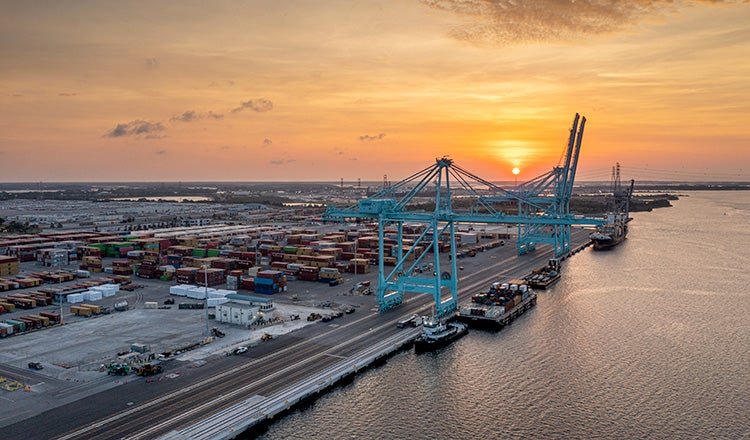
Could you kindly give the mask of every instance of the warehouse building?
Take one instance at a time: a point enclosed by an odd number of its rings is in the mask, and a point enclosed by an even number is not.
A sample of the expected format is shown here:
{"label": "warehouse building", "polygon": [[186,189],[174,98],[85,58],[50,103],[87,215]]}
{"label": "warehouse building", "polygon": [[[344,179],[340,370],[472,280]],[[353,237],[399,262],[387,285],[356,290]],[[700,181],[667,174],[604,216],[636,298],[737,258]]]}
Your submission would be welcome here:
{"label": "warehouse building", "polygon": [[245,326],[249,326],[259,319],[265,317],[270,318],[275,307],[271,298],[266,298],[235,294],[229,294],[225,296],[229,301],[223,304],[216,305],[216,320],[220,322]]}

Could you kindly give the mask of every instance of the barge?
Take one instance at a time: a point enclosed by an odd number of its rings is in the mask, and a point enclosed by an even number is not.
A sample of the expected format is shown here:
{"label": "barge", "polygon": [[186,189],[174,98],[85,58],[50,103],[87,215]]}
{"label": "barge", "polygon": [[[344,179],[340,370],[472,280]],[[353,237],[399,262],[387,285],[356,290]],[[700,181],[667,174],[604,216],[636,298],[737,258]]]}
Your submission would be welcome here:
{"label": "barge", "polygon": [[530,288],[544,290],[561,279],[561,268],[560,261],[555,258],[549,260],[548,264],[541,268],[535,270],[524,278]]}
{"label": "barge", "polygon": [[489,292],[473,295],[470,303],[465,304],[460,307],[457,315],[457,319],[473,328],[479,328],[493,330],[500,330],[524,313],[536,305],[537,295],[530,289],[525,280],[512,280],[507,283],[493,283]]}

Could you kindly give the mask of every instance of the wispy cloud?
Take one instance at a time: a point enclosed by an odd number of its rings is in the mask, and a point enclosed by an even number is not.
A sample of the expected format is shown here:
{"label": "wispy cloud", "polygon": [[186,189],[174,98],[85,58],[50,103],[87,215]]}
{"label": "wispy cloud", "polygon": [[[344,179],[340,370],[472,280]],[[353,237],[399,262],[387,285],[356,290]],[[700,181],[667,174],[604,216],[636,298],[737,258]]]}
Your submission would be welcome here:
{"label": "wispy cloud", "polygon": [[265,112],[269,111],[273,109],[273,104],[270,100],[263,98],[259,98],[257,99],[252,99],[241,103],[239,107],[233,109],[232,112],[237,112],[241,111],[245,109],[249,109],[258,112]]}
{"label": "wispy cloud", "polygon": [[194,111],[186,111],[180,115],[171,117],[169,121],[174,121],[189,122],[194,121],[196,118],[196,112]]}
{"label": "wispy cloud", "polygon": [[158,68],[160,63],[159,62],[157,58],[148,58],[146,59],[145,60],[145,65],[147,69],[154,69]]}
{"label": "wispy cloud", "polygon": [[376,135],[365,135],[359,136],[359,140],[363,142],[366,142],[379,140],[383,139],[386,135],[385,133],[380,133]]}
{"label": "wispy cloud", "polygon": [[296,162],[296,160],[294,159],[277,159],[275,160],[271,160],[270,163],[272,165],[281,165],[288,164]]}
{"label": "wispy cloud", "polygon": [[163,150],[158,150],[154,153],[157,155],[164,155],[168,153],[168,150],[167,150],[161,149]]}
{"label": "wispy cloud", "polygon": [[211,83],[209,83],[208,87],[213,88],[217,87],[221,87],[225,85],[232,87],[235,85],[235,81],[231,80],[230,80],[219,82],[215,81],[211,81]]}
{"label": "wispy cloud", "polygon": [[263,141],[263,147],[268,147],[272,145],[273,143],[272,139],[266,138]]}
{"label": "wispy cloud", "polygon": [[78,95],[75,93],[68,93],[62,92],[57,94],[59,95],[57,96],[64,97],[72,97]]}
{"label": "wispy cloud", "polygon": [[620,30],[644,18],[666,13],[681,4],[706,3],[711,4],[734,3],[734,0],[574,0],[567,1],[549,0],[520,1],[516,0],[420,0],[424,4],[433,8],[452,12],[472,19],[464,24],[455,26],[449,31],[450,35],[457,39],[479,44],[498,44],[502,45],[525,42],[556,41],[569,39],[588,34],[605,34]]}
{"label": "wispy cloud", "polygon": [[164,125],[160,122],[152,122],[141,120],[135,120],[127,123],[117,124],[115,128],[107,132],[104,136],[109,137],[138,136],[143,135],[147,138],[151,139],[161,137],[157,134],[165,130]]}
{"label": "wispy cloud", "polygon": [[[159,133],[167,130],[163,122],[151,122],[143,120],[135,120],[130,122],[117,124],[114,129],[107,132],[104,136],[114,138],[126,136],[138,136],[143,135],[148,139],[157,139],[167,137]],[[169,118],[169,122],[176,123],[190,123],[204,119],[210,119],[219,120],[224,118],[224,114],[211,111],[202,113],[192,110],[188,110]],[[258,112],[263,112],[270,111],[273,107],[273,103],[269,100],[262,98],[258,99],[253,99],[242,103],[240,107],[233,109],[232,112],[238,112],[246,108]],[[270,139],[264,139],[264,147],[271,144]]]}
{"label": "wispy cloud", "polygon": [[170,121],[175,122],[192,122],[197,120],[204,119],[208,118],[218,120],[223,118],[223,114],[217,114],[210,111],[206,113],[198,113],[194,111],[190,110],[191,111],[186,111],[179,115],[174,116],[170,118]]}

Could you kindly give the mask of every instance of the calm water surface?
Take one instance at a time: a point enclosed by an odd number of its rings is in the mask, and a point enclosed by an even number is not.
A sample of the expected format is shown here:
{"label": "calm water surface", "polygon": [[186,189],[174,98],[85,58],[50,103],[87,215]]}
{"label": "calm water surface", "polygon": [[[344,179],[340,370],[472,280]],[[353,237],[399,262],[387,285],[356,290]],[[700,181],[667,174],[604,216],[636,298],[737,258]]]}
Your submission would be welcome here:
{"label": "calm water surface", "polygon": [[358,376],[354,382],[325,395],[308,408],[292,413],[268,428],[262,439],[340,439],[433,438],[496,439],[501,438],[750,439],[750,192],[694,192],[674,203],[675,207],[647,213],[635,213],[627,241],[609,252],[583,251],[564,263],[564,277],[552,290],[540,292],[538,306],[498,334],[474,331],[453,345],[437,353],[418,355],[405,351],[390,359],[387,364]]}

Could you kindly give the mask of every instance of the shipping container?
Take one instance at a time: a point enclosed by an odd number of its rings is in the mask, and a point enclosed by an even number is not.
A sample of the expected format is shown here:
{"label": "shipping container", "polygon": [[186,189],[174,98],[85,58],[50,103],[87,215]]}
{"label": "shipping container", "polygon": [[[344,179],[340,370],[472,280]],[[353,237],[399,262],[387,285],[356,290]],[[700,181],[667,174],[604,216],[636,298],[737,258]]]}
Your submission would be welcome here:
{"label": "shipping container", "polygon": [[43,317],[49,318],[49,320],[53,323],[61,322],[60,321],[61,319],[60,314],[56,313],[48,312],[42,312],[38,314]]}
{"label": "shipping container", "polygon": [[17,332],[24,332],[27,330],[25,322],[18,320],[6,320],[5,322],[14,326],[14,331]]}

